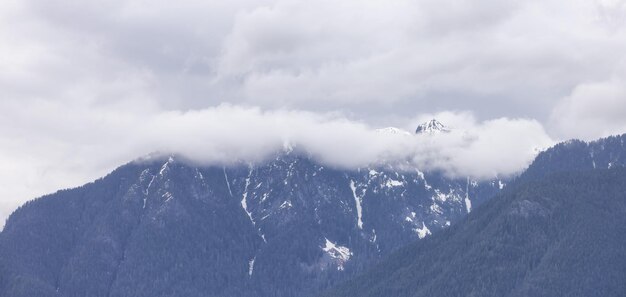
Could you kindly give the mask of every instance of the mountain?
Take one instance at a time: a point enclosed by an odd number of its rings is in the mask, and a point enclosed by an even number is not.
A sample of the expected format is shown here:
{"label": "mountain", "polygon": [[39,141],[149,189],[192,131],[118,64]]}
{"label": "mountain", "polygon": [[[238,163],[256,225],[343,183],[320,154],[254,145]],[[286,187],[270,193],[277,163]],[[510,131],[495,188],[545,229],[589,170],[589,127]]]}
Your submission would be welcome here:
{"label": "mountain", "polygon": [[450,129],[436,119],[433,119],[429,121],[421,124],[417,126],[415,133],[418,134],[428,134],[430,135],[440,133],[445,133],[450,132]]}
{"label": "mountain", "polygon": [[524,174],[498,195],[475,210],[465,219],[446,230],[408,246],[393,254],[364,274],[336,288],[323,296],[414,296],[626,296],[626,203],[625,134],[592,142],[571,141],[560,144],[540,154]]}
{"label": "mountain", "polygon": [[451,179],[437,172],[405,171],[388,165],[350,170],[326,167],[299,150],[286,150],[261,163],[224,166],[201,166],[177,156],[144,159],[124,165],[99,180],[74,189],[64,190],[27,202],[10,216],[0,236],[0,296],[242,296],[309,296],[360,272],[401,247],[448,227],[502,189],[502,181],[475,182],[469,178]]}
{"label": "mountain", "polygon": [[542,178],[547,175],[556,172],[560,172],[576,170],[609,169],[618,166],[624,166],[626,163],[626,134],[619,136],[612,136],[592,142],[586,142],[578,140],[572,140],[558,144],[551,148],[539,154],[536,159],[522,175],[519,179],[529,180]]}

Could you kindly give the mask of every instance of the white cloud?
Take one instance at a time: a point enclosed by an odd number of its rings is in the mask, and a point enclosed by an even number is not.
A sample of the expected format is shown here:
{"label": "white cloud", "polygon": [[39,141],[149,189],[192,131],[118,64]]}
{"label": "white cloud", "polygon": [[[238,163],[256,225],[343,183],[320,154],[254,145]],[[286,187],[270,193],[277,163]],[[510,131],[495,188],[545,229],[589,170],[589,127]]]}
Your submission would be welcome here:
{"label": "white cloud", "polygon": [[[552,138],[577,137],[591,138],[624,131],[624,75],[619,73],[626,55],[625,4],[621,0],[473,1],[398,0],[390,1],[294,1],[290,0],[176,1],[116,0],[105,1],[33,0],[0,0],[0,161],[6,165],[0,172],[0,186],[11,198],[3,200],[5,214],[21,201],[63,187],[79,185],[103,174],[123,162],[156,150],[179,151],[211,164],[241,158],[255,160],[282,146],[286,140],[298,142],[323,162],[351,168],[381,158],[394,160],[409,158],[418,166],[442,169],[451,174],[483,176],[517,171],[532,158],[532,149],[553,143],[537,120],[544,123]],[[460,130],[434,141],[375,135],[371,129],[393,123],[411,131],[419,121],[434,116]]]}
{"label": "white cloud", "polygon": [[599,137],[625,133],[626,131],[626,80],[622,77],[614,77],[606,81],[582,84],[575,89],[570,96],[564,97],[554,109],[551,116],[551,123],[558,134],[568,138],[578,138],[588,140],[592,140]]}
{"label": "white cloud", "polygon": [[419,141],[412,153],[413,160],[418,166],[441,170],[452,176],[472,176],[478,178],[491,178],[497,175],[508,175],[516,173],[525,168],[534,158],[539,150],[547,148],[555,143],[538,121],[530,119],[518,119],[500,118],[484,121],[478,121],[472,113],[467,111],[456,112],[447,111],[439,113],[418,115],[416,122],[423,122],[434,118],[441,121],[451,128],[451,133],[438,135],[435,139],[426,139],[426,143]]}
{"label": "white cloud", "polygon": [[10,109],[10,116],[0,119],[0,133],[5,136],[0,141],[3,169],[0,173],[0,185],[9,199],[4,201],[3,215],[24,201],[60,188],[77,186],[103,175],[124,162],[155,151],[177,153],[206,165],[225,164],[237,161],[258,162],[280,150],[288,143],[308,152],[323,164],[344,168],[354,168],[382,161],[401,164],[408,160],[422,170],[441,170],[452,176],[492,177],[496,174],[511,174],[521,169],[532,160],[534,147],[549,146],[552,142],[537,122],[529,120],[510,120],[505,118],[478,123],[469,112],[435,114],[453,123],[459,128],[451,133],[434,136],[407,136],[376,133],[372,127],[362,122],[349,120],[338,114],[321,114],[303,111],[281,110],[265,111],[259,108],[227,105],[192,111],[158,111],[139,113],[132,109],[125,110],[116,106],[105,106],[94,110],[91,105],[68,106],[43,101],[27,105],[3,105],[4,110]]}
{"label": "white cloud", "polygon": [[208,1],[182,0],[174,4],[169,1],[118,0],[106,1],[22,1],[6,0],[0,14],[0,54],[0,82],[5,96],[28,100],[35,98],[66,100],[71,97],[99,102],[141,100],[165,109],[194,109],[215,106],[225,102],[273,108],[285,108],[328,112],[336,110],[357,114],[369,121],[389,113],[402,116],[441,110],[472,110],[482,119],[504,116],[546,119],[555,103],[582,83],[602,80],[616,69],[616,62],[626,56],[626,31],[620,17],[624,15],[623,1],[558,0],[540,1],[406,1],[303,1],[281,0],[251,1]]}

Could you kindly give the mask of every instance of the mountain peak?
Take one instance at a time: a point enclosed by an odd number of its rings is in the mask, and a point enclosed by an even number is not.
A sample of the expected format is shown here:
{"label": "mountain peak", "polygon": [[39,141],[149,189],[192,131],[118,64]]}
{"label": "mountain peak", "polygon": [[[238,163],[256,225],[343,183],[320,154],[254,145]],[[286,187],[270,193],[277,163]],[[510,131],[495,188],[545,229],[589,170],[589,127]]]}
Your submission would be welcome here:
{"label": "mountain peak", "polygon": [[430,134],[435,134],[443,132],[448,132],[451,130],[436,119],[433,119],[429,121],[421,124],[417,126],[415,133],[418,134],[423,134],[421,133]]}

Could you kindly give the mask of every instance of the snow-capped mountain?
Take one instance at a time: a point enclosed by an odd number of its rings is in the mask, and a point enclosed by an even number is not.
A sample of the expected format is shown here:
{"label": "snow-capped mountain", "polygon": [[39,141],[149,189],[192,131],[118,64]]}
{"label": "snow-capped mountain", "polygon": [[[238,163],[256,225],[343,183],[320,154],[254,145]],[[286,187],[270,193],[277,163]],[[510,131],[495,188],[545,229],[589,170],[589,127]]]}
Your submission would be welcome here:
{"label": "snow-capped mountain", "polygon": [[163,296],[171,294],[178,296],[304,296],[313,294],[370,266],[382,257],[411,242],[428,236],[454,223],[501,189],[502,181],[477,182],[470,178],[450,179],[436,172],[404,171],[388,166],[343,170],[324,166],[297,150],[290,149],[277,154],[265,163],[225,166],[198,166],[177,156],[150,159],[125,165],[103,178],[79,188],[61,191],[28,203],[11,215],[0,238],[0,296]]}
{"label": "snow-capped mountain", "polygon": [[[507,181],[496,180],[479,182],[468,178],[451,179],[437,172],[405,171],[389,165],[351,170],[326,167],[296,148],[290,148],[261,163],[224,166],[200,166],[177,156],[145,159],[122,166],[103,178],[75,189],[63,190],[27,203],[12,214],[0,236],[0,297],[56,296],[310,296],[360,272],[407,244],[427,238],[455,223],[502,189]],[[558,145],[541,153],[529,168],[515,183],[533,179],[540,180],[550,172],[623,166],[626,162],[625,135],[588,143],[572,141]],[[455,228],[456,235],[464,228]]]}
{"label": "snow-capped mountain", "polygon": [[429,135],[440,133],[446,133],[452,131],[447,127],[436,119],[433,119],[429,121],[421,124],[416,128],[415,133],[418,134],[431,134]]}

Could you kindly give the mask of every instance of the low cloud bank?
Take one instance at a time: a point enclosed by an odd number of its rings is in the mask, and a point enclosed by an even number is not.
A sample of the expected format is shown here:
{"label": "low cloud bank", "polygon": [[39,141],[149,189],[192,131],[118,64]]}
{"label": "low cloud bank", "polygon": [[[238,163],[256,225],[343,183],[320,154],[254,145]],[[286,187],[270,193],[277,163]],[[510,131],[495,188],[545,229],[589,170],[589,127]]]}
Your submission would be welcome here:
{"label": "low cloud bank", "polygon": [[362,122],[348,120],[340,116],[297,111],[263,111],[259,109],[224,105],[219,107],[184,113],[170,112],[156,115],[139,127],[139,134],[145,136],[145,144],[160,151],[180,153],[194,160],[207,164],[226,164],[238,161],[258,162],[286,146],[294,146],[307,152],[326,165],[347,168],[355,168],[381,163],[399,164],[417,168],[423,171],[440,170],[453,177],[470,176],[477,178],[489,178],[498,175],[510,175],[523,169],[534,157],[538,149],[547,147],[554,143],[537,121],[526,119],[513,119],[501,118],[478,123],[470,113],[455,113],[449,112],[419,117],[413,122],[415,126],[428,117],[439,118],[452,126],[451,132],[432,135],[398,134],[382,133]]}
{"label": "low cloud bank", "polygon": [[[408,134],[380,133],[373,127],[363,122],[348,119],[340,114],[284,110],[267,111],[254,107],[226,105],[186,112],[148,110],[142,113],[132,109],[127,111],[111,106],[94,109],[87,105],[74,105],[36,104],[25,109],[17,105],[3,107],[10,110],[11,118],[0,119],[2,133],[11,136],[0,139],[0,160],[8,170],[0,172],[0,181],[7,197],[15,197],[3,201],[4,216],[26,200],[61,188],[77,186],[101,176],[123,163],[154,152],[176,153],[206,165],[225,165],[235,162],[259,162],[290,145],[310,153],[317,161],[329,166],[353,168],[379,163],[399,164],[424,171],[440,170],[453,177],[466,176],[481,178],[512,174],[524,168],[533,158],[537,148],[549,147],[553,142],[538,122],[533,120],[503,118],[480,122],[467,112],[450,112],[418,116],[401,127],[412,132]],[[434,117],[440,119],[453,128],[451,132],[434,135],[415,135],[412,131],[422,121]]]}
{"label": "low cloud bank", "polygon": [[[20,125],[29,139],[21,139],[26,142],[35,138],[42,148],[40,153],[64,151],[64,162],[98,163],[103,159],[106,164],[118,160],[131,159],[154,152],[177,153],[204,164],[217,164],[224,165],[234,162],[259,162],[287,146],[292,146],[310,153],[313,157],[327,165],[345,168],[355,168],[378,163],[407,163],[422,170],[441,170],[453,176],[491,177],[497,174],[508,175],[520,170],[531,161],[537,149],[547,147],[554,143],[537,121],[528,119],[513,119],[503,118],[478,122],[470,112],[447,112],[417,116],[401,128],[412,131],[405,134],[380,133],[373,127],[363,122],[348,119],[340,114],[322,113],[288,110],[265,110],[255,107],[236,106],[224,104],[216,107],[189,111],[156,111],[143,114],[112,109],[92,110],[75,106],[69,110],[61,106],[49,106],[34,112],[37,119],[32,122],[33,108],[24,114],[23,122],[31,121],[30,127]],[[453,129],[448,133],[417,135],[412,133],[417,124],[436,117]],[[67,118],[67,112],[75,115]]]}

